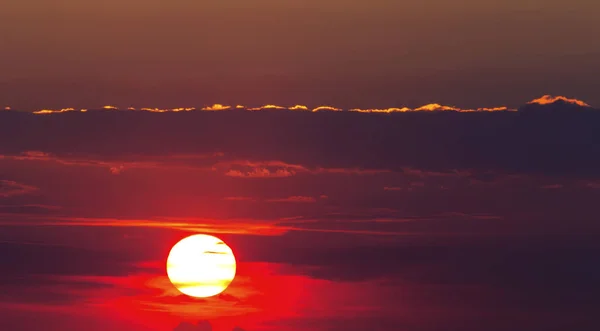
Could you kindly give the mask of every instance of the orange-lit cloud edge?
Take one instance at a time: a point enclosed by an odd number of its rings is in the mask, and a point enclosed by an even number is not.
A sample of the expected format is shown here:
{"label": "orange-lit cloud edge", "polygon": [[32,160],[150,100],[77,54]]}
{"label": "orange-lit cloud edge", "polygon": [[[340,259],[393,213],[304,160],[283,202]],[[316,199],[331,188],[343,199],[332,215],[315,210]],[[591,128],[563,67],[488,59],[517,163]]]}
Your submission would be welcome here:
{"label": "orange-lit cloud edge", "polygon": [[[368,108],[364,109],[358,108],[344,109],[331,106],[320,106],[313,108],[304,105],[284,106],[269,104],[257,107],[251,107],[240,105],[232,105],[216,104],[199,108],[192,107],[172,108],[138,108],[130,107],[122,108],[110,105],[104,106],[99,110],[112,111],[136,111],[160,113],[175,112],[184,112],[199,111],[214,112],[236,110],[254,111],[273,110],[282,110],[306,112],[322,112],[326,111],[335,112],[381,113],[431,112],[513,112],[518,110],[504,106],[494,107],[484,107],[471,109],[433,103],[414,108],[405,107],[379,108]],[[558,102],[562,102],[584,107],[592,107],[584,101],[576,99],[560,96],[545,95],[541,97],[528,102],[526,104],[548,105]],[[77,112],[87,112],[88,109],[65,108],[61,109],[43,109],[32,112],[37,115]],[[12,110],[11,106],[3,108],[8,111]]]}

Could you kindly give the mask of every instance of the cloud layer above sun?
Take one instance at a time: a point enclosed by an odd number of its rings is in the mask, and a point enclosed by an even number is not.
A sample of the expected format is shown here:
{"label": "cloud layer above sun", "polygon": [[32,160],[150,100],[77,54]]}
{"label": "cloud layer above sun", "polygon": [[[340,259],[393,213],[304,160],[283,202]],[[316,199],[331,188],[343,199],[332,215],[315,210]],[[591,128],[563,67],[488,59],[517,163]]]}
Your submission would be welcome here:
{"label": "cloud layer above sun", "polygon": [[[343,111],[365,113],[388,113],[421,112],[491,112],[518,111],[514,109],[505,106],[483,107],[470,109],[447,105],[443,105],[436,103],[432,103],[413,108],[406,107],[374,108],[356,108],[344,109],[331,106],[318,106],[310,108],[304,105],[282,106],[270,104],[255,107],[240,105],[230,105],[216,104],[199,108],[193,107],[163,108],[150,108],[144,107],[140,108],[130,107],[121,108],[111,105],[102,106],[99,110],[112,111],[135,111],[161,113],[174,112],[184,112],[203,111],[212,112],[238,110],[254,111],[277,110],[285,110],[305,112],[322,112],[326,111],[341,112]],[[583,101],[562,96],[545,95],[527,103],[527,105],[547,105],[568,104],[585,108],[593,108]],[[32,113],[40,115],[56,114],[74,112],[88,112],[90,109],[62,108],[60,109],[43,109],[31,111]],[[14,110],[8,106],[4,108],[7,111]]]}

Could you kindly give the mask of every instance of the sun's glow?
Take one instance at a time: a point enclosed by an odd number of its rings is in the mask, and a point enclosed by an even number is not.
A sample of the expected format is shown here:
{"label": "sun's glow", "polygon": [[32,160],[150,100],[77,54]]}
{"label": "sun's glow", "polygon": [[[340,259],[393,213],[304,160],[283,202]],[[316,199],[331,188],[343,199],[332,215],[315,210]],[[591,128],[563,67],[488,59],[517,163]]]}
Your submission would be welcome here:
{"label": "sun's glow", "polygon": [[234,279],[236,271],[236,261],[233,253],[230,247],[221,240],[213,236],[208,235],[198,234],[183,239],[176,244],[170,251],[167,261],[167,274],[172,284],[181,292],[189,296],[196,297],[210,297],[218,294],[224,291]]}

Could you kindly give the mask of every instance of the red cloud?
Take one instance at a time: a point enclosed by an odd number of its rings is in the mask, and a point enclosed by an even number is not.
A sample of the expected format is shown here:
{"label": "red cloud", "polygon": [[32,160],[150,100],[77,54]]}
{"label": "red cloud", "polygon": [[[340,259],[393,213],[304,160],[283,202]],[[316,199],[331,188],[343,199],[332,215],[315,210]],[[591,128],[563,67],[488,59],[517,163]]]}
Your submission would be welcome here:
{"label": "red cloud", "polygon": [[238,196],[234,196],[232,197],[227,197],[223,198],[223,200],[230,201],[255,201],[255,199],[251,197]]}
{"label": "red cloud", "polygon": [[550,190],[555,189],[559,189],[563,188],[563,185],[561,184],[552,184],[550,185],[545,185],[540,188],[544,189],[548,189]]}
{"label": "red cloud", "polygon": [[277,226],[276,221],[268,221],[246,218],[248,219],[223,219],[201,218],[188,217],[184,218],[172,217],[166,218],[166,217],[147,219],[106,218],[74,217],[28,214],[0,214],[0,226],[37,226],[60,227],[83,227],[116,228],[152,228],[178,230],[193,233],[217,233],[262,235],[269,236],[280,235],[288,230]]}
{"label": "red cloud", "polygon": [[273,171],[266,168],[254,168],[253,170],[245,172],[238,170],[230,170],[225,173],[225,175],[230,177],[253,178],[276,178],[289,177],[295,175],[295,172],[289,171],[285,169],[278,169]]}
{"label": "red cloud", "polygon": [[384,187],[384,190],[387,191],[400,191],[403,189],[400,187],[386,187],[388,186]]}
{"label": "red cloud", "polygon": [[314,197],[304,196],[291,196],[286,198],[272,199],[266,200],[269,202],[282,202],[301,203],[314,203],[317,201]]}
{"label": "red cloud", "polygon": [[596,189],[600,189],[600,181],[592,181],[585,184],[585,186],[589,188]]}
{"label": "red cloud", "polygon": [[266,161],[262,162],[242,161],[233,161],[229,162],[224,162],[218,163],[213,166],[213,170],[225,169],[224,174],[229,177],[248,178],[281,178],[293,176],[300,172],[308,172],[308,169],[302,166],[287,163],[279,161]]}
{"label": "red cloud", "polygon": [[23,184],[8,180],[0,180],[0,197],[5,197],[3,198],[21,195],[29,194],[33,192],[38,191],[38,188],[33,186]]}
{"label": "red cloud", "polygon": [[301,165],[288,163],[280,161],[265,161],[257,162],[245,160],[236,160],[238,161],[220,162],[213,166],[213,170],[218,171],[223,171],[226,176],[242,178],[275,178],[290,177],[301,173],[312,174],[341,174],[364,175],[370,175],[390,172],[389,170],[377,169],[341,168],[311,168]]}
{"label": "red cloud", "polygon": [[166,168],[210,171],[209,163],[205,167],[194,164],[186,161],[204,159],[209,160],[213,158],[223,157],[223,153],[196,154],[179,154],[169,155],[162,157],[144,156],[140,155],[122,159],[112,160],[104,160],[100,158],[91,157],[60,156],[38,151],[27,151],[17,155],[0,155],[0,159],[4,159],[22,161],[34,161],[53,162],[67,166],[76,166],[99,167],[108,169],[111,173],[116,175],[121,173],[127,169],[139,169]]}

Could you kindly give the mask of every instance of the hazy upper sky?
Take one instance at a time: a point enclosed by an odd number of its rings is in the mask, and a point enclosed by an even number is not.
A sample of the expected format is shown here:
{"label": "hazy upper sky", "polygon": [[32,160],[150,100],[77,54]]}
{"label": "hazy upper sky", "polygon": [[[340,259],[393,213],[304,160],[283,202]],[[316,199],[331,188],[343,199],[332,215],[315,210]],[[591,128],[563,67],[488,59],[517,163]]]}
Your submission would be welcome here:
{"label": "hazy upper sky", "polygon": [[483,0],[375,0],[371,1],[325,0],[192,1],[126,0],[87,1],[75,0],[1,0],[0,5],[0,103],[17,107],[83,106],[106,102],[152,106],[222,102],[336,103],[342,106],[389,106],[405,103],[447,102],[467,106],[485,106],[498,103],[516,105],[545,93],[567,94],[599,105],[597,77],[600,73],[600,44],[598,40],[600,3],[592,0],[518,0],[495,1]]}

